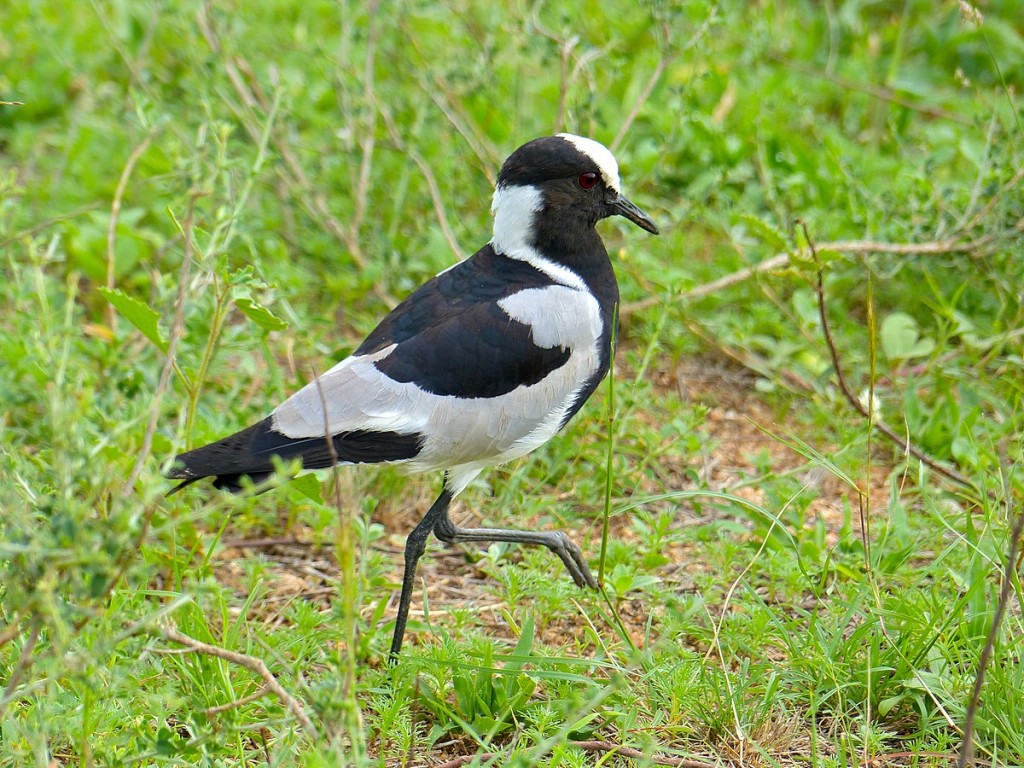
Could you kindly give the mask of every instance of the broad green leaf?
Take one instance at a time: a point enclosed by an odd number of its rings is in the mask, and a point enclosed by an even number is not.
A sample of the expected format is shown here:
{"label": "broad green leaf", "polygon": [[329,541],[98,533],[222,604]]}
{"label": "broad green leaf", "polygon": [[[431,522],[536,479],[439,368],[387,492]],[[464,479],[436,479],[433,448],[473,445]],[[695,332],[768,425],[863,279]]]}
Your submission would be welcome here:
{"label": "broad green leaf", "polygon": [[115,308],[124,317],[147,339],[163,352],[168,352],[169,344],[159,326],[160,315],[145,303],[126,294],[118,289],[110,289],[100,286],[99,291]]}
{"label": "broad green leaf", "polygon": [[291,487],[298,491],[303,495],[312,501],[318,504],[323,504],[324,500],[322,494],[321,483],[315,474],[310,473],[296,477],[290,483]]}
{"label": "broad green leaf", "polygon": [[[107,241],[110,218],[109,212],[94,211],[81,219],[68,223],[68,254],[71,261],[96,283],[104,283],[107,272]],[[120,214],[116,228],[116,243],[114,263],[114,273],[118,279],[131,275],[141,260],[161,247],[164,239],[157,231],[137,225],[147,211],[139,208],[125,208]]]}
{"label": "broad green leaf", "polygon": [[229,277],[233,283],[232,296],[235,304],[242,313],[262,328],[269,331],[282,330],[288,327],[288,323],[277,316],[253,297],[254,288],[258,290],[266,287],[265,283],[254,278],[249,267],[234,273]]}
{"label": "broad green leaf", "polygon": [[268,309],[250,297],[241,296],[235,299],[235,304],[242,313],[262,328],[269,331],[282,330],[288,328],[288,323],[275,315]]}
{"label": "broad green leaf", "polygon": [[916,321],[906,313],[896,312],[889,315],[883,322],[880,329],[880,335],[881,345],[884,353],[889,360],[903,360],[928,356],[934,349],[934,341],[926,338],[921,338]]}
{"label": "broad green leaf", "polygon": [[978,467],[980,459],[979,453],[977,447],[969,436],[962,435],[953,439],[950,446],[950,451],[959,464],[973,469]]}
{"label": "broad green leaf", "polygon": [[793,292],[792,303],[795,311],[802,322],[806,325],[812,327],[816,327],[820,325],[820,315],[816,296],[809,290],[803,289],[799,289]]}

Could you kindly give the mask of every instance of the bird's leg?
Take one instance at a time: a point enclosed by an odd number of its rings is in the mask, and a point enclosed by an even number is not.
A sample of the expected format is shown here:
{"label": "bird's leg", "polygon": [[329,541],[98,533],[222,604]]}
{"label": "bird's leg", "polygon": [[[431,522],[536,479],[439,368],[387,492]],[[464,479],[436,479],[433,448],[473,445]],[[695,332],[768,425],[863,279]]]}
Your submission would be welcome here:
{"label": "bird's leg", "polygon": [[509,529],[479,528],[460,528],[450,520],[447,504],[437,519],[433,530],[438,539],[449,544],[468,542],[492,542],[497,541],[545,546],[560,558],[577,586],[588,586],[593,589],[598,589],[598,585],[589,568],[579,548],[567,535],[560,531],[540,532]]}
{"label": "bird's leg", "polygon": [[401,648],[410,606],[417,564],[425,549],[426,541],[431,531],[436,529],[439,519],[446,518],[449,505],[452,499],[452,494],[445,485],[438,497],[420,522],[407,537],[404,555],[404,570],[402,586],[389,658],[392,663],[396,660]]}

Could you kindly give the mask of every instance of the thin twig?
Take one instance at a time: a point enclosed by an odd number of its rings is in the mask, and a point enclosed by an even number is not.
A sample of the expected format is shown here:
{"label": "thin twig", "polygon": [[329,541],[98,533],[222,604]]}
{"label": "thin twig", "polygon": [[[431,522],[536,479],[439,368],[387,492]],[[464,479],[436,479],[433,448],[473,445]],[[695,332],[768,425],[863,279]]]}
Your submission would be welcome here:
{"label": "thin twig", "polygon": [[[987,186],[986,181],[991,171],[991,154],[993,147],[995,134],[1001,126],[998,111],[993,111],[989,122],[982,159],[979,163],[970,198],[957,222],[950,229],[955,232],[965,231],[968,220],[974,220],[973,212],[983,191]],[[993,205],[999,198],[998,194],[990,198],[983,211]],[[975,214],[980,219],[984,215],[979,212]]]}
{"label": "thin twig", "polygon": [[[754,275],[788,266],[791,256],[787,253],[782,253],[752,266],[734,272],[671,297],[673,302],[686,301],[695,301],[747,280]],[[651,296],[646,299],[624,305],[621,312],[624,315],[647,309],[660,304],[665,300],[660,296]]]}
{"label": "thin twig", "polygon": [[[233,700],[224,704],[211,707],[204,710],[205,716],[211,716],[235,709],[258,700],[272,692],[265,685],[253,693],[240,699]],[[190,649],[182,649],[185,653],[190,653]]]}
{"label": "thin twig", "polygon": [[221,648],[198,640],[182,633],[170,626],[160,628],[161,635],[169,641],[182,645],[194,652],[215,657],[243,667],[258,675],[264,682],[268,690],[276,695],[290,712],[295,716],[312,737],[316,738],[316,729],[300,701],[287,692],[270,671],[263,660],[257,657]]}
{"label": "thin twig", "polygon": [[171,376],[176,364],[176,350],[184,331],[185,308],[191,267],[194,259],[193,225],[196,203],[201,193],[194,191],[190,195],[188,209],[182,225],[184,244],[184,252],[178,278],[178,291],[175,303],[174,314],[165,361],[157,387],[153,395],[150,415],[141,450],[134,466],[125,484],[125,489],[133,489],[152,448],[152,444],[161,410],[162,400],[169,386]]}
{"label": "thin twig", "polygon": [[[972,241],[959,239],[949,239],[945,240],[916,243],[894,243],[867,240],[826,242],[817,246],[818,250],[828,250],[847,253],[879,253],[911,255],[915,254],[922,255],[962,252],[970,252],[980,247],[983,242],[981,239]],[[804,256],[813,255],[813,251],[809,254],[804,251]]]}
{"label": "thin twig", "polygon": [[580,41],[578,34],[565,38],[547,29],[539,19],[539,15],[535,13],[530,19],[528,29],[533,31],[557,45],[560,57],[559,94],[553,129],[554,134],[564,130],[568,94],[570,83],[578,72],[578,68],[570,69],[572,53]]}
{"label": "thin twig", "polygon": [[616,151],[644,105],[647,101],[674,56],[666,52],[659,59],[655,67],[622,124],[617,134],[609,147],[612,152]]}
{"label": "thin twig", "polygon": [[[112,291],[115,287],[115,276],[116,256],[115,252],[116,230],[127,186],[136,164],[147,149],[156,135],[157,129],[153,128],[141,142],[131,152],[126,162],[119,179],[112,202],[110,219],[107,234],[106,288]],[[113,305],[108,302],[107,307],[107,315],[108,325],[115,333],[117,326],[117,312]]]}
{"label": "thin twig", "polygon": [[[453,127],[463,138],[476,156],[480,167],[493,186],[495,179],[491,169],[499,166],[503,159],[490,141],[487,135],[481,131],[470,116],[466,115],[465,109],[459,110],[459,102],[449,83],[443,78],[435,73],[433,77],[433,84],[429,83],[426,76],[421,74],[417,82]],[[410,43],[422,66],[413,70],[417,72],[428,72],[436,69],[434,55],[428,57],[418,43],[420,36],[409,26],[404,17],[400,22],[406,41]]]}
{"label": "thin twig", "polygon": [[491,169],[500,165],[500,160],[497,156],[497,152],[491,147],[486,145],[467,128],[464,123],[447,102],[442,99],[439,93],[443,93],[451,99],[451,92],[446,83],[437,76],[434,82],[439,86],[437,90],[424,86],[434,103],[476,154],[480,166],[484,171],[492,185],[496,182],[496,177]]}
{"label": "thin twig", "polygon": [[[275,130],[273,137],[275,145],[288,171],[284,178],[293,195],[320,224],[346,248],[354,263],[361,269],[367,269],[368,259],[363,250],[355,227],[346,228],[331,212],[325,195],[319,185],[314,185],[284,135]],[[259,141],[259,131],[253,123],[252,113],[266,110],[267,101],[262,95],[255,80],[251,88],[242,76],[240,70],[252,71],[247,62],[241,57],[231,58],[224,53],[219,37],[213,23],[211,7],[207,2],[197,14],[200,30],[211,50],[222,58],[225,71],[232,86],[245,107],[234,108],[253,141]],[[396,300],[376,285],[371,291],[389,308],[397,304]]]}
{"label": "thin twig", "polygon": [[459,261],[463,260],[467,257],[459,244],[449,222],[438,182],[431,168],[419,152],[409,147],[402,137],[389,111],[377,96],[376,92],[368,89],[366,95],[375,105],[384,120],[385,126],[396,149],[410,157],[419,168],[427,185],[437,219],[443,234],[449,246]]}
{"label": "thin twig", "polygon": [[431,168],[417,151],[413,150],[408,153],[411,158],[421,170],[429,192],[441,230],[448,244],[458,261],[466,259],[466,254],[460,246],[448,221],[439,187]]}
{"label": "thin twig", "polygon": [[326,548],[332,546],[328,543],[301,540],[292,534],[288,536],[255,538],[249,539],[242,538],[238,539],[225,538],[221,542],[221,546],[225,549],[263,549],[283,546],[309,548]]}
{"label": "thin twig", "polygon": [[613,753],[620,756],[630,758],[647,759],[655,764],[673,766],[680,768],[716,768],[713,764],[701,761],[683,758],[678,758],[656,755],[649,755],[639,750],[614,744],[601,740],[587,740],[583,741],[569,741],[569,746],[586,751],[606,753]]}
{"label": "thin twig", "polygon": [[331,429],[327,399],[321,383],[320,377],[314,368],[313,376],[323,412],[324,439],[328,453],[331,459],[331,467],[335,488],[335,502],[340,515],[343,508],[343,501],[339,481],[340,477],[338,473],[339,460]]}
{"label": "thin twig", "polygon": [[972,118],[933,106],[915,103],[901,96],[892,88],[854,81],[849,79],[822,71],[818,68],[791,61],[784,61],[781,56],[769,55],[769,58],[779,61],[787,68],[808,76],[825,80],[846,89],[862,92],[874,98],[893,103],[905,108],[930,116],[952,121],[964,125],[972,125]]}
{"label": "thin twig", "polygon": [[[357,678],[355,662],[356,646],[356,607],[359,580],[355,572],[355,545],[353,533],[354,523],[351,505],[344,505],[341,490],[339,464],[339,458],[333,437],[328,408],[328,402],[319,377],[314,370],[314,379],[323,412],[324,439],[331,462],[336,507],[339,517],[339,539],[336,553],[339,563],[343,585],[342,594],[343,631],[345,641],[343,675],[344,709],[347,716],[347,727],[352,738],[350,746],[356,758],[364,758],[365,744],[360,737],[363,732],[362,717],[356,697]],[[359,759],[353,761],[359,763]]]}
{"label": "thin twig", "polygon": [[[661,48],[661,55],[654,69],[620,126],[617,134],[609,146],[610,151],[615,152],[626,135],[670,63],[683,49],[677,49],[672,44],[671,26],[663,22],[661,26],[662,39]],[[715,15],[712,11],[698,32],[698,38],[705,31],[710,20]]]}
{"label": "thin twig", "polygon": [[41,630],[41,620],[36,618],[33,622],[27,639],[22,649],[17,662],[9,678],[0,701],[0,719],[1,721],[8,705],[15,698],[15,692],[22,677],[32,662],[32,655]]}
{"label": "thin twig", "polygon": [[783,368],[776,371],[768,360],[755,352],[743,348],[731,347],[690,319],[684,319],[683,322],[690,331],[708,346],[715,348],[725,356],[741,366],[766,378],[776,375],[780,377],[790,385],[802,391],[811,391],[813,387],[812,383],[789,368]]}
{"label": "thin twig", "polygon": [[[877,754],[861,763],[859,768],[875,768],[875,766],[888,765],[894,765],[894,761],[910,759],[919,760],[922,758],[934,758],[948,760],[952,761],[956,759],[956,755],[948,753],[933,751],[904,751],[898,752]],[[977,760],[976,763],[983,766],[991,766],[994,764],[988,761]]]}
{"label": "thin twig", "polygon": [[706,19],[685,44],[681,46],[674,45],[672,38],[672,29],[668,23],[662,23],[661,27],[662,39],[661,45],[662,55],[654,71],[648,80],[624,121],[621,125],[618,133],[609,147],[614,153],[638,115],[641,108],[647,101],[668,65],[683,52],[688,50],[697,44],[705,35],[716,17],[718,8],[716,4],[711,9]]}
{"label": "thin twig", "polygon": [[[974,725],[985,675],[1011,594],[1017,563],[1017,555],[1022,534],[1024,530],[1024,510],[1020,510],[1017,515],[1011,531],[1009,547],[1003,573],[1003,581],[1000,591],[999,598],[985,645],[979,658],[977,671],[970,700],[966,711],[961,748],[957,762],[957,768],[964,768],[973,763],[973,739]],[[1009,503],[1006,509],[1009,513]]]}
{"label": "thin twig", "polygon": [[65,213],[56,215],[48,219],[43,220],[0,241],[0,251],[4,250],[9,246],[17,241],[31,237],[45,230],[62,222],[70,220],[91,212],[101,207],[100,203],[91,203]]}
{"label": "thin twig", "polygon": [[[356,238],[363,221],[367,207],[367,200],[370,183],[373,155],[376,143],[377,111],[371,107],[368,112],[365,134],[361,142],[362,155],[357,182],[354,186],[355,190],[354,208],[349,227],[351,237]],[[363,88],[368,92],[374,92],[376,47],[378,38],[377,12],[380,0],[371,0],[366,11],[369,18],[369,30],[367,36],[367,45],[362,82]]]}
{"label": "thin twig", "polygon": [[555,122],[555,133],[563,131],[566,112],[570,70],[569,67],[573,50],[580,40],[577,36],[559,41],[560,65],[560,83],[558,103]]}
{"label": "thin twig", "polygon": [[[171,374],[176,368],[176,349],[184,331],[185,306],[191,266],[194,258],[194,242],[192,236],[195,208],[200,192],[193,191],[190,196],[188,209],[181,227],[184,243],[184,253],[178,279],[178,291],[165,361],[158,384],[153,396],[149,419],[142,446],[132,470],[123,487],[122,495],[132,491],[151,451],[163,399],[169,386]],[[159,497],[148,503],[141,517],[141,524],[132,547],[126,549],[119,555],[116,569],[101,594],[103,599],[110,595],[147,537],[153,516],[159,507]],[[87,620],[84,616],[75,624],[79,629]]]}
{"label": "thin twig", "polygon": [[344,507],[339,482],[340,476],[338,472],[339,464],[339,458],[333,438],[329,417],[328,402],[318,374],[314,369],[313,376],[323,412],[323,418],[324,438],[327,450],[331,460],[331,468],[334,480],[335,502],[339,515]]}
{"label": "thin twig", "polygon": [[871,415],[867,408],[853,392],[846,380],[830,325],[823,283],[823,271],[818,258],[818,250],[810,236],[806,224],[802,220],[798,222],[803,231],[813,258],[819,265],[816,275],[815,287],[823,333],[840,391],[849,404],[881,433],[919,461],[945,477],[967,488],[974,488],[974,483],[955,469],[932,458],[910,441],[909,436],[901,436],[880,419]]}
{"label": "thin twig", "polygon": [[16,615],[10,623],[0,634],[0,649],[9,642],[21,632],[21,619],[20,615]]}
{"label": "thin twig", "polygon": [[1024,167],[1022,167],[993,195],[989,199],[983,207],[976,213],[971,218],[964,226],[964,229],[969,229],[973,227],[986,217],[1005,194],[1020,183],[1024,178]]}
{"label": "thin twig", "polygon": [[[649,755],[639,750],[600,740],[568,741],[567,746],[590,752],[611,753],[625,758],[644,759],[654,764],[660,765],[673,766],[677,768],[717,768],[714,764],[696,760],[655,755]],[[502,753],[487,752],[461,756],[436,766],[434,768],[457,768],[479,759],[489,761],[503,756]]]}
{"label": "thin twig", "polygon": [[[971,253],[988,242],[987,237],[969,241],[955,239],[921,243],[890,243],[866,240],[826,242],[817,246],[817,251],[825,250],[851,254],[868,253],[878,253],[912,255],[933,255],[951,253]],[[794,254],[781,253],[752,266],[744,268],[718,279],[672,296],[673,301],[695,301],[744,281],[753,276],[764,272],[786,268],[794,259]],[[664,300],[663,296],[651,296],[646,299],[623,305],[622,314],[626,315],[660,305]],[[814,257],[814,249],[806,249],[795,255],[799,259],[809,259]]]}

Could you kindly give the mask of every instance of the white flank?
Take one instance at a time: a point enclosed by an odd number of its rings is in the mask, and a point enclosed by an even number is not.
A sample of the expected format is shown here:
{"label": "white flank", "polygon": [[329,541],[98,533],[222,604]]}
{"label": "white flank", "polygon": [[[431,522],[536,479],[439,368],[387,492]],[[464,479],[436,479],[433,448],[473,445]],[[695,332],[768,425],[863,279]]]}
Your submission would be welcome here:
{"label": "white flank", "polygon": [[452,492],[463,489],[482,468],[506,462],[529,453],[555,435],[582,387],[599,366],[599,340],[602,328],[598,304],[591,293],[559,285],[526,290],[501,300],[502,309],[513,318],[530,326],[536,343],[543,346],[562,346],[571,351],[568,361],[536,384],[518,387],[505,394],[489,398],[464,398],[428,393],[411,383],[396,382],[378,370],[372,363],[397,351],[394,345],[374,353],[347,358],[281,404],[272,415],[274,429],[291,438],[321,437],[327,428],[332,435],[362,429],[422,435],[424,439],[422,450],[413,458],[397,462],[413,472],[448,470]]}
{"label": "white flank", "polygon": [[608,187],[616,192],[621,192],[617,161],[610,151],[600,143],[591,139],[567,133],[562,133],[558,136],[572,143],[577,150],[591,158],[598,167],[605,183]]}
{"label": "white flank", "polygon": [[526,262],[550,277],[556,282],[580,290],[586,290],[586,284],[575,272],[544,257],[531,245],[535,216],[543,207],[543,196],[540,190],[532,186],[500,185],[495,190],[492,205],[494,224],[491,244],[496,253]]}

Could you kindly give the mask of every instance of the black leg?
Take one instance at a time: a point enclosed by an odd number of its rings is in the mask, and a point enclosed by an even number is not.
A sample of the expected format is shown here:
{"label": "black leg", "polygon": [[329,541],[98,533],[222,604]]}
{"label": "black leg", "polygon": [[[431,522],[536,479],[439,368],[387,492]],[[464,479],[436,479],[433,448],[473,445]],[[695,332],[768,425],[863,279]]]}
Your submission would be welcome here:
{"label": "black leg", "polygon": [[578,546],[561,531],[540,532],[504,529],[478,528],[474,529],[457,527],[449,518],[447,505],[445,505],[433,529],[436,536],[442,541],[449,544],[468,542],[487,542],[500,541],[544,546],[559,556],[577,586],[588,586],[593,589],[598,589],[598,585],[592,574]]}
{"label": "black leg", "polygon": [[447,517],[447,510],[452,499],[452,495],[446,486],[420,522],[408,536],[405,547],[404,560],[404,572],[397,617],[389,657],[390,662],[395,663],[401,648],[410,606],[417,564],[425,549],[426,541],[431,531],[435,529],[439,520]]}

